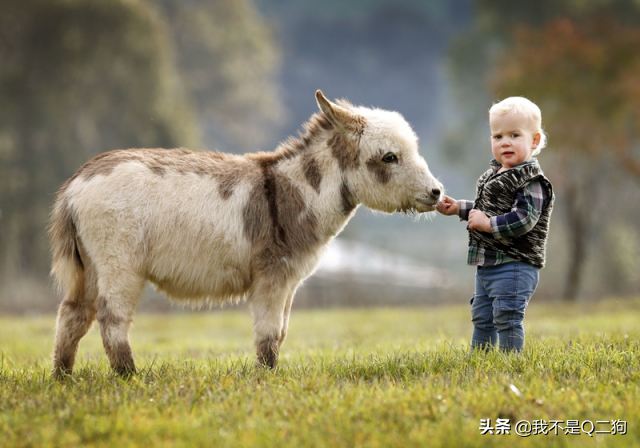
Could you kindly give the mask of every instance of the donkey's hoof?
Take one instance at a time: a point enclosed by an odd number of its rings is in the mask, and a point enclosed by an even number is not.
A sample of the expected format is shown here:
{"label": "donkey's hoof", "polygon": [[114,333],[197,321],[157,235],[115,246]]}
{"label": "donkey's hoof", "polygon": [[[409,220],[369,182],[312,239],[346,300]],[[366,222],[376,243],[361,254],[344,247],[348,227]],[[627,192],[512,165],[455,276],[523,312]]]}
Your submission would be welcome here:
{"label": "donkey's hoof", "polygon": [[53,380],[58,381],[63,381],[71,376],[72,372],[72,369],[68,369],[60,367],[57,367],[53,369],[51,376]]}

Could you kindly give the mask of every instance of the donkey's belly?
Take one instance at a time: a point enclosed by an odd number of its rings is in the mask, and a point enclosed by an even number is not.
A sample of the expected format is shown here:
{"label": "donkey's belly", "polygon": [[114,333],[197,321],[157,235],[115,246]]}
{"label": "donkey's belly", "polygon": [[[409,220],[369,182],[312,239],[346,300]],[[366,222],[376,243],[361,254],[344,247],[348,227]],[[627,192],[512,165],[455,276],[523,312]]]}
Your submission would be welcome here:
{"label": "donkey's belly", "polygon": [[193,270],[189,272],[175,272],[171,275],[163,275],[151,272],[147,277],[149,281],[155,285],[157,289],[174,299],[205,300],[223,302],[241,298],[250,287],[250,278],[249,271],[232,266],[223,266],[214,270],[206,269]]}

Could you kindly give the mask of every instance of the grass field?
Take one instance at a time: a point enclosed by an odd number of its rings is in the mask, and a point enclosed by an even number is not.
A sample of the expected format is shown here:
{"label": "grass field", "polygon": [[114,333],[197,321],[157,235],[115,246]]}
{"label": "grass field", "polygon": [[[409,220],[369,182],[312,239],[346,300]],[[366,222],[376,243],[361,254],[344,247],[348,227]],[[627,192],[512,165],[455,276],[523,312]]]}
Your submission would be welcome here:
{"label": "grass field", "polygon": [[[53,338],[54,316],[36,317],[0,316],[0,446],[159,446],[326,446],[334,448],[345,446],[524,446],[640,446],[640,329],[640,300],[611,300],[605,302],[570,305],[531,303],[526,320],[527,346],[522,355],[468,352],[470,330],[469,307],[297,311],[294,306],[289,334],[276,371],[255,370],[251,334],[251,318],[246,310],[138,316],[131,338],[140,374],[126,382],[110,374],[96,327],[83,339],[74,377],[60,384],[49,379],[49,356]],[[562,420],[560,434],[518,436],[515,432],[516,421]],[[510,419],[511,435],[480,434],[481,419],[489,418],[494,429],[497,418]],[[613,426],[596,422],[616,419],[626,422],[627,434],[607,434]],[[577,420],[589,434],[564,435],[570,420]]]}

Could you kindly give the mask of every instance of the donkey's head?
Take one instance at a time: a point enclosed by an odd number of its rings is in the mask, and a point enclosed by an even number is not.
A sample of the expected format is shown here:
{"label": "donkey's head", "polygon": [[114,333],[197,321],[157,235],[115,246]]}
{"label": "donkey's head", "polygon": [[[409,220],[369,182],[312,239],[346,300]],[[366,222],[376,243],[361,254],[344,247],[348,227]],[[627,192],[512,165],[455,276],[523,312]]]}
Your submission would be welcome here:
{"label": "donkey's head", "polygon": [[351,193],[357,201],[372,209],[390,213],[396,211],[411,211],[424,212],[433,211],[443,192],[443,185],[433,177],[428,168],[427,164],[418,151],[417,137],[405,119],[396,112],[352,106],[346,103],[335,104],[326,99],[318,89],[316,96],[319,107],[337,131],[329,144],[337,157]]}

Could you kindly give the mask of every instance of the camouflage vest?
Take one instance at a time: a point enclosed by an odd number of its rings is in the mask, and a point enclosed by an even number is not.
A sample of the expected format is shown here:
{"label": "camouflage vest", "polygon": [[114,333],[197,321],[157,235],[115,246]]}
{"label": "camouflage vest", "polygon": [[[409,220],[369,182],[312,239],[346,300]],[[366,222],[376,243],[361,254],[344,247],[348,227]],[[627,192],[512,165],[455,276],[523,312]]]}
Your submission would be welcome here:
{"label": "camouflage vest", "polygon": [[540,217],[533,229],[521,236],[500,240],[494,238],[492,234],[475,230],[469,230],[469,245],[480,245],[489,250],[505,254],[517,260],[529,263],[540,268],[544,267],[545,261],[546,242],[549,228],[549,221],[555,199],[552,186],[541,170],[537,159],[533,158],[529,163],[516,169],[510,169],[494,175],[491,168],[478,179],[476,197],[473,208],[482,211],[489,217],[505,214],[511,212],[517,196],[518,191],[534,180],[539,180],[545,193],[545,199]]}

